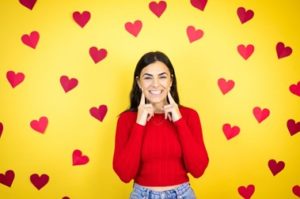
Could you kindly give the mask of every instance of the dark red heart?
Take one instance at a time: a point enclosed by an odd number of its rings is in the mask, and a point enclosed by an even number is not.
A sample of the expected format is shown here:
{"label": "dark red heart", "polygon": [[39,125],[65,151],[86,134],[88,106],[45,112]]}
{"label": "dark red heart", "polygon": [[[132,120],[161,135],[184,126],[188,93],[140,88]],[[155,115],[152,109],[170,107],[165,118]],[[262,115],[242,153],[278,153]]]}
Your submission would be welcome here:
{"label": "dark red heart", "polygon": [[300,81],[296,84],[294,84],[290,85],[289,89],[291,93],[292,93],[300,97]]}
{"label": "dark red heart", "polygon": [[13,88],[14,88],[22,82],[23,82],[24,78],[25,80],[25,76],[24,74],[20,72],[21,73],[16,73],[13,71],[8,71],[6,75],[7,79],[12,87]]}
{"label": "dark red heart", "polygon": [[278,59],[286,57],[292,54],[292,48],[287,46],[284,46],[286,45],[282,42],[278,42],[276,46],[277,55]]}
{"label": "dark red heart", "polygon": [[100,105],[98,109],[97,107],[92,107],[90,110],[90,114],[95,118],[102,122],[107,112],[107,106],[105,105]]}
{"label": "dark red heart", "polygon": [[37,0],[19,0],[20,3],[24,6],[31,10],[32,10]]}
{"label": "dark red heart", "polygon": [[78,85],[78,80],[75,78],[68,78],[70,77],[63,75],[65,76],[61,76],[60,81],[61,85],[63,88],[65,92],[66,93],[73,89],[74,88]]}
{"label": "dark red heart", "polygon": [[229,140],[238,135],[240,131],[240,128],[237,126],[235,126],[231,127],[231,125],[227,123],[223,125],[223,131],[227,139],[228,140]]}
{"label": "dark red heart", "polygon": [[89,53],[95,64],[101,61],[107,56],[107,53],[106,49],[99,49],[98,51],[97,47],[91,47],[89,51]]}
{"label": "dark red heart", "polygon": [[248,21],[253,18],[254,14],[253,10],[247,10],[243,7],[239,7],[237,10],[237,14],[239,18],[239,19],[242,24],[247,22]]}
{"label": "dark red heart", "polygon": [[0,121],[0,139],[3,131],[3,125]]}
{"label": "dark red heart", "polygon": [[85,155],[82,154],[81,150],[80,150],[77,149],[73,151],[72,157],[72,161],[74,166],[79,165],[83,165],[88,163],[89,161],[89,157]]}
{"label": "dark red heart", "polygon": [[293,193],[297,196],[300,197],[300,186],[299,185],[295,185],[292,189]]}
{"label": "dark red heart", "polygon": [[203,12],[205,8],[207,3],[207,0],[190,0],[191,5],[196,8],[202,10]]}
{"label": "dark red heart", "polygon": [[84,11],[81,13],[77,11],[75,12],[73,12],[73,18],[76,23],[82,28],[87,24],[90,19],[91,15],[90,12],[86,11]]}
{"label": "dark red heart", "polygon": [[30,176],[30,180],[35,187],[39,190],[45,186],[48,182],[49,180],[49,176],[46,174],[42,174],[41,176],[37,174],[33,174]]}
{"label": "dark red heart", "polygon": [[9,187],[11,187],[12,184],[14,180],[15,176],[14,171],[10,170],[9,170],[4,174],[0,173],[0,183],[1,183]]}
{"label": "dark red heart", "polygon": [[278,161],[278,163],[276,160],[273,159],[269,160],[268,164],[269,168],[271,171],[274,177],[276,175],[284,169],[285,165],[286,164],[282,161]]}
{"label": "dark red heart", "polygon": [[251,185],[246,186],[248,187],[242,186],[241,185],[238,189],[239,194],[243,197],[245,198],[243,199],[250,199],[253,194],[255,190],[255,186],[251,184]]}
{"label": "dark red heart", "polygon": [[163,13],[165,10],[167,6],[167,3],[165,1],[161,1],[157,3],[158,2],[153,1],[149,3],[149,9],[158,17],[160,17]]}
{"label": "dark red heart", "polygon": [[291,119],[290,118],[287,122],[287,126],[291,136],[295,135],[296,133],[300,132],[300,122],[297,122],[296,124],[295,120]]}

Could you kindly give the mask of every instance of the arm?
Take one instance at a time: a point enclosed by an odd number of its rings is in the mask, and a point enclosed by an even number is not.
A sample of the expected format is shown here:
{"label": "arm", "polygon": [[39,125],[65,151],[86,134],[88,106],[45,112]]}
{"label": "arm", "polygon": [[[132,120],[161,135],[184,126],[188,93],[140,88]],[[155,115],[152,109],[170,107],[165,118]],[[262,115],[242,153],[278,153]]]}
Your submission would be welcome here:
{"label": "arm", "polygon": [[189,172],[195,177],[200,177],[204,172],[207,166],[209,161],[207,152],[204,143],[203,139],[201,126],[199,117],[196,111],[191,111],[187,117],[182,117],[177,121],[175,123],[180,141],[182,147],[185,166],[188,172]]}
{"label": "arm", "polygon": [[126,117],[126,115],[121,115],[118,120],[116,131],[115,144],[115,148],[113,162],[113,168],[122,181],[128,183],[132,179],[134,179],[137,173],[139,168],[142,140],[144,126],[140,125],[135,122],[130,122],[129,118]]}

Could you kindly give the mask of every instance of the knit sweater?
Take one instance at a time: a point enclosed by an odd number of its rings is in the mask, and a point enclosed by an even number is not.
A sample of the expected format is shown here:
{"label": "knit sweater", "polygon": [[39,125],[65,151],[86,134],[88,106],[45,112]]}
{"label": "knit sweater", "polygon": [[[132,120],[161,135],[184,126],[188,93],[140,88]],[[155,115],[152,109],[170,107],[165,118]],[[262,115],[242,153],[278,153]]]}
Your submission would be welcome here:
{"label": "knit sweater", "polygon": [[121,113],[118,119],[116,130],[114,158],[113,159],[113,166],[114,170],[122,181],[129,182],[133,179],[138,184],[146,186],[168,186],[180,184],[189,181],[187,173],[189,173],[194,177],[200,177],[205,170],[208,164],[208,155],[203,140],[202,131],[199,117],[197,112],[190,108],[180,106],[179,109],[182,116],[180,119],[174,122],[164,118],[164,113],[159,114],[155,113],[153,117],[147,122],[145,126],[141,125],[136,122],[137,112],[128,111]]}

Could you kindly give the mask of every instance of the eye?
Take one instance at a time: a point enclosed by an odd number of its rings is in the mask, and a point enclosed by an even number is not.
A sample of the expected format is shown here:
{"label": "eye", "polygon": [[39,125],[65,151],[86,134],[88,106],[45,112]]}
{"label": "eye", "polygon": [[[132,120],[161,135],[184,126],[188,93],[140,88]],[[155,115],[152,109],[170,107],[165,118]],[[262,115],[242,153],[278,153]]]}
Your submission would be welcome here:
{"label": "eye", "polygon": [[152,78],[150,77],[144,77],[144,79],[148,80]]}
{"label": "eye", "polygon": [[159,78],[163,79],[168,78],[166,76],[162,76]]}

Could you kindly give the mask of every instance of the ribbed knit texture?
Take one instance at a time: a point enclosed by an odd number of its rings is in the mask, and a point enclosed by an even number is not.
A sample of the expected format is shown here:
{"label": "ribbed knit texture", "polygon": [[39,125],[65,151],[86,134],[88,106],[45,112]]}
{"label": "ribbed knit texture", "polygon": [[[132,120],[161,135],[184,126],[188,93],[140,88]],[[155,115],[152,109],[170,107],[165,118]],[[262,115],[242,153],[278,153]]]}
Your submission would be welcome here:
{"label": "ribbed knit texture", "polygon": [[123,182],[129,182],[133,179],[138,184],[146,186],[169,186],[178,184],[189,181],[187,174],[188,172],[195,177],[201,177],[208,164],[208,156],[204,145],[201,126],[199,117],[196,111],[190,108],[180,106],[180,110],[182,118],[175,122],[164,119],[164,114],[156,114],[143,126],[136,123],[137,112],[133,112],[127,111],[122,113],[119,117],[116,130],[115,147],[113,162],[113,168]]}

